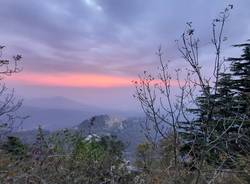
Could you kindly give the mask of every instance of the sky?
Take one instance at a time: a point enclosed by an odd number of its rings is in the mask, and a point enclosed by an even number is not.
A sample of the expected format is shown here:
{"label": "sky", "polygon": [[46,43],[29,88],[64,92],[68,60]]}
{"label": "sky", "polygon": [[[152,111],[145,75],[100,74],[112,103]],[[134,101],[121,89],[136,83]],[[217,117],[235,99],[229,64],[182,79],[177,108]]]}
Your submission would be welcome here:
{"label": "sky", "polygon": [[22,64],[23,71],[6,79],[7,86],[14,87],[17,95],[25,99],[61,96],[92,105],[123,110],[134,110],[138,109],[138,103],[133,98],[134,88],[131,81],[137,79],[139,74],[146,70],[152,71],[157,68],[158,62],[155,52],[161,44],[166,52],[167,58],[173,61],[173,67],[184,67],[183,61],[176,48],[175,40],[179,39],[186,26],[186,22],[192,21],[200,40],[201,56],[205,71],[210,65],[209,60],[215,52],[211,49],[211,21],[229,4],[233,4],[234,8],[226,25],[225,33],[229,40],[225,43],[223,55],[231,56],[237,52],[231,46],[232,44],[241,43],[250,38],[250,0],[194,0],[190,1],[186,0],[44,0],[40,1],[34,0],[0,0],[0,44],[6,46],[4,57],[9,58],[13,55],[19,53],[23,55]]}

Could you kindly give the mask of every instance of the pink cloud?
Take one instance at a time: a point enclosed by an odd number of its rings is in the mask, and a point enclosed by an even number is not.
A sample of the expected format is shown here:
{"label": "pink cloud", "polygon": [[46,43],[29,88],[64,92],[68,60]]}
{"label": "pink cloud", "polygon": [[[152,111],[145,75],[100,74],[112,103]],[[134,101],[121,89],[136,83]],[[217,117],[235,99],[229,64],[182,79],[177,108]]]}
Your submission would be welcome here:
{"label": "pink cloud", "polygon": [[122,87],[131,86],[131,81],[135,79],[128,77],[123,77],[108,75],[91,74],[71,73],[58,73],[54,74],[50,73],[43,73],[45,74],[29,72],[27,73],[23,72],[21,73],[16,75],[9,78],[8,79],[9,82],[27,85],[51,86],[64,87],[101,87],[99,88],[106,87]]}
{"label": "pink cloud", "polygon": [[[124,76],[106,75],[97,74],[69,73],[44,73],[26,72],[22,72],[20,73],[15,75],[8,78],[7,81],[14,84],[36,86],[57,87],[67,87],[90,88],[101,88],[124,87],[128,87],[133,85],[131,81],[138,81],[138,78],[128,77]],[[178,86],[178,82],[172,79],[171,84],[171,85],[175,87]],[[152,83],[158,83],[161,81],[156,80]]]}

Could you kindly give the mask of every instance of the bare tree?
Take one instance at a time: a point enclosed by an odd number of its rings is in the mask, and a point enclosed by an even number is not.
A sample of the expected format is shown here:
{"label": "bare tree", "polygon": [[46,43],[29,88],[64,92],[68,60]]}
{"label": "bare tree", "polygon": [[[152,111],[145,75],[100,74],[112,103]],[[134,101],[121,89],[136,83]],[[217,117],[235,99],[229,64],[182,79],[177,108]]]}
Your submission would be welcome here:
{"label": "bare tree", "polygon": [[18,54],[18,55],[13,56],[12,60],[7,59],[3,58],[3,51],[5,47],[6,46],[0,46],[0,98],[0,138],[5,135],[14,128],[13,127],[13,126],[16,121],[22,122],[24,118],[20,116],[16,113],[22,104],[22,100],[18,100],[15,96],[14,93],[14,89],[10,90],[9,91],[4,82],[4,78],[7,76],[10,76],[16,73],[19,73],[22,69],[19,64],[22,58],[22,56]]}
{"label": "bare tree", "polygon": [[[192,22],[187,22],[187,28],[181,36],[181,39],[177,41],[178,50],[182,56],[187,65],[185,75],[181,69],[176,69],[174,75],[169,68],[169,62],[164,62],[162,49],[160,47],[157,53],[160,63],[158,75],[156,77],[144,71],[144,75],[139,77],[139,80],[134,82],[136,89],[135,97],[138,99],[147,118],[153,125],[154,129],[158,134],[159,138],[153,140],[166,139],[169,135],[169,129],[171,130],[173,138],[173,147],[174,151],[173,160],[168,168],[172,170],[172,182],[176,184],[178,176],[180,177],[180,169],[185,163],[190,162],[188,169],[192,175],[194,174],[192,182],[197,183],[214,183],[216,179],[221,173],[225,172],[225,166],[228,161],[233,162],[237,162],[234,155],[230,150],[228,145],[240,137],[241,126],[236,126],[240,120],[243,124],[245,119],[235,111],[235,116],[229,117],[221,115],[219,119],[217,117],[219,110],[214,98],[219,94],[218,90],[220,75],[225,67],[224,59],[222,57],[222,44],[227,39],[224,35],[224,29],[233,5],[228,5],[212,23],[212,38],[211,43],[215,49],[215,54],[212,73],[207,76],[203,73],[202,62],[200,60],[199,39],[195,37],[195,31],[192,26]],[[201,108],[201,107],[196,97],[202,95],[203,103],[206,107],[199,119],[190,113],[190,109]],[[216,163],[212,165],[208,162],[212,151],[218,153]],[[180,149],[188,144],[188,150],[183,156]],[[237,129],[238,135],[232,135],[230,131],[232,128]],[[183,137],[183,131],[192,138],[187,139]],[[179,89],[176,93],[176,82]],[[185,78],[181,78],[184,74]]]}

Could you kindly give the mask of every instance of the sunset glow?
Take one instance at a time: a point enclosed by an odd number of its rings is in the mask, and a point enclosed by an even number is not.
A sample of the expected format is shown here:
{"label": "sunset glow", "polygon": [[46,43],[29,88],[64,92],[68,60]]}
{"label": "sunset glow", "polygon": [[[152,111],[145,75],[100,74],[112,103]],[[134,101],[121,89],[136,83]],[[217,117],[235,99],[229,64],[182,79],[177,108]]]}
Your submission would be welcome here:
{"label": "sunset glow", "polygon": [[[240,4],[235,0],[216,1],[216,0],[209,1],[209,7],[206,3],[183,1],[184,2],[160,0],[156,4],[155,1],[127,0],[73,0],[40,1],[22,0],[0,0],[1,23],[0,36],[0,45],[5,46],[0,59],[8,59],[12,60],[12,56],[18,54],[23,55],[19,67],[23,69],[20,73],[7,76],[2,81],[10,89],[14,89],[17,96],[25,99],[42,98],[60,96],[99,107],[129,110],[133,109],[138,110],[139,103],[132,97],[135,90],[134,81],[139,80],[138,75],[142,76],[144,70],[152,73],[156,80],[150,84],[159,83],[156,76],[160,63],[158,57],[155,53],[162,44],[163,63],[169,61],[169,72],[174,75],[170,85],[175,87],[173,96],[179,87],[175,75],[175,68],[181,69],[180,79],[184,79],[186,75],[186,68],[189,70],[180,53],[174,40],[178,40],[187,27],[186,22],[192,21],[194,28],[197,28],[195,32],[201,41],[199,47],[200,52],[199,57],[200,64],[204,65],[202,69],[207,77],[211,69],[211,61],[214,51],[208,46],[211,41],[211,22],[223,8],[234,1],[237,7],[227,26],[226,40],[222,57],[235,56],[239,54],[231,46],[249,38],[250,33],[249,18],[249,0],[242,0]],[[179,82],[182,86],[185,81]]]}
{"label": "sunset glow", "polygon": [[[24,73],[24,72],[9,78],[8,77],[8,81],[16,84],[38,86],[51,86],[60,87],[93,88],[101,88],[124,87],[129,87],[133,86],[132,80],[133,81],[139,80],[137,78],[127,77],[123,76],[123,77],[119,76],[109,75],[87,74],[75,73],[62,73],[52,74],[30,73]],[[175,80],[171,80],[171,85],[173,86],[177,86],[179,85],[177,81]],[[156,80],[150,84],[153,84],[160,83],[162,82]],[[181,81],[180,84],[184,84]]]}
{"label": "sunset glow", "polygon": [[108,75],[86,74],[75,73],[73,74],[68,73],[50,74],[27,73],[21,73],[13,77],[9,78],[10,82],[21,83],[21,84],[30,85],[52,86],[61,87],[80,87],[78,88],[87,87],[97,87],[101,88],[106,87],[124,87],[129,86],[131,85],[131,81],[135,79],[128,77],[121,77]]}

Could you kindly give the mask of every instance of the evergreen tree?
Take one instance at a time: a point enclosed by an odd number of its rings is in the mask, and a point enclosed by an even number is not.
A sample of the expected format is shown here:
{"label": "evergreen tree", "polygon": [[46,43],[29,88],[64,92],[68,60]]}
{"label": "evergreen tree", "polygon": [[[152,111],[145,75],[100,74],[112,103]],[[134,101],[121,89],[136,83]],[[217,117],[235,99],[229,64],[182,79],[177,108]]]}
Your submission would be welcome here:
{"label": "evergreen tree", "polygon": [[217,94],[215,95],[214,102],[215,103],[214,108],[214,112],[213,112],[215,117],[213,117],[217,120],[221,119],[221,118],[233,116],[232,107],[234,103],[233,102],[233,97],[235,93],[231,91],[232,81],[232,77],[230,73],[221,73],[220,76],[220,78],[218,82],[217,90]]}
{"label": "evergreen tree", "polygon": [[[233,111],[238,113],[239,119],[237,125],[242,127],[240,132],[235,132],[240,139],[237,141],[237,145],[236,148],[240,150],[244,154],[248,154],[250,150],[250,43],[244,43],[242,44],[238,44],[233,46],[236,47],[243,48],[243,52],[241,56],[239,57],[232,57],[227,60],[231,62],[231,67],[230,67],[232,75],[232,85],[231,90],[235,93],[234,98],[234,103],[237,104],[233,107]],[[249,39],[248,42],[250,41]]]}
{"label": "evergreen tree", "polygon": [[237,99],[239,103],[238,107],[239,113],[246,115],[249,120],[250,116],[250,68],[250,43],[246,43],[242,44],[234,45],[234,47],[238,47],[242,48],[243,46],[243,53],[240,57],[236,58],[232,57],[227,60],[231,62],[231,70],[233,78],[233,82],[232,89],[233,90],[237,93]]}
{"label": "evergreen tree", "polygon": [[[209,149],[207,163],[219,164],[224,159],[223,155],[234,155],[234,159],[240,155],[246,155],[250,150],[250,123],[249,125],[250,119],[250,44],[246,43],[233,46],[238,47],[244,47],[242,56],[238,58],[230,58],[227,60],[231,62],[229,73],[220,73],[216,90],[214,94],[211,93],[212,89],[208,87],[207,94],[201,94],[196,100],[197,108],[188,110],[195,115],[196,119],[191,122],[182,122],[180,128],[180,134],[184,141],[184,143],[180,150],[184,155],[192,149],[191,155],[199,158],[200,150]],[[225,165],[232,167],[232,163],[230,159]],[[221,136],[220,142],[216,141],[219,136]],[[206,148],[206,144],[212,147],[210,148]],[[211,143],[215,143],[214,145],[209,144]]]}
{"label": "evergreen tree", "polygon": [[42,150],[46,149],[48,148],[48,144],[47,144],[43,130],[41,126],[39,125],[37,132],[35,146],[41,149]]}
{"label": "evergreen tree", "polygon": [[45,137],[42,127],[39,125],[37,132],[36,139],[35,143],[33,145],[32,154],[34,159],[37,160],[41,160],[45,158],[48,151],[48,144],[45,138]]}
{"label": "evergreen tree", "polygon": [[7,152],[12,154],[14,156],[21,158],[26,155],[27,151],[27,147],[23,144],[19,138],[14,136],[8,136],[7,138],[7,142],[3,145],[3,149],[7,151]]}

